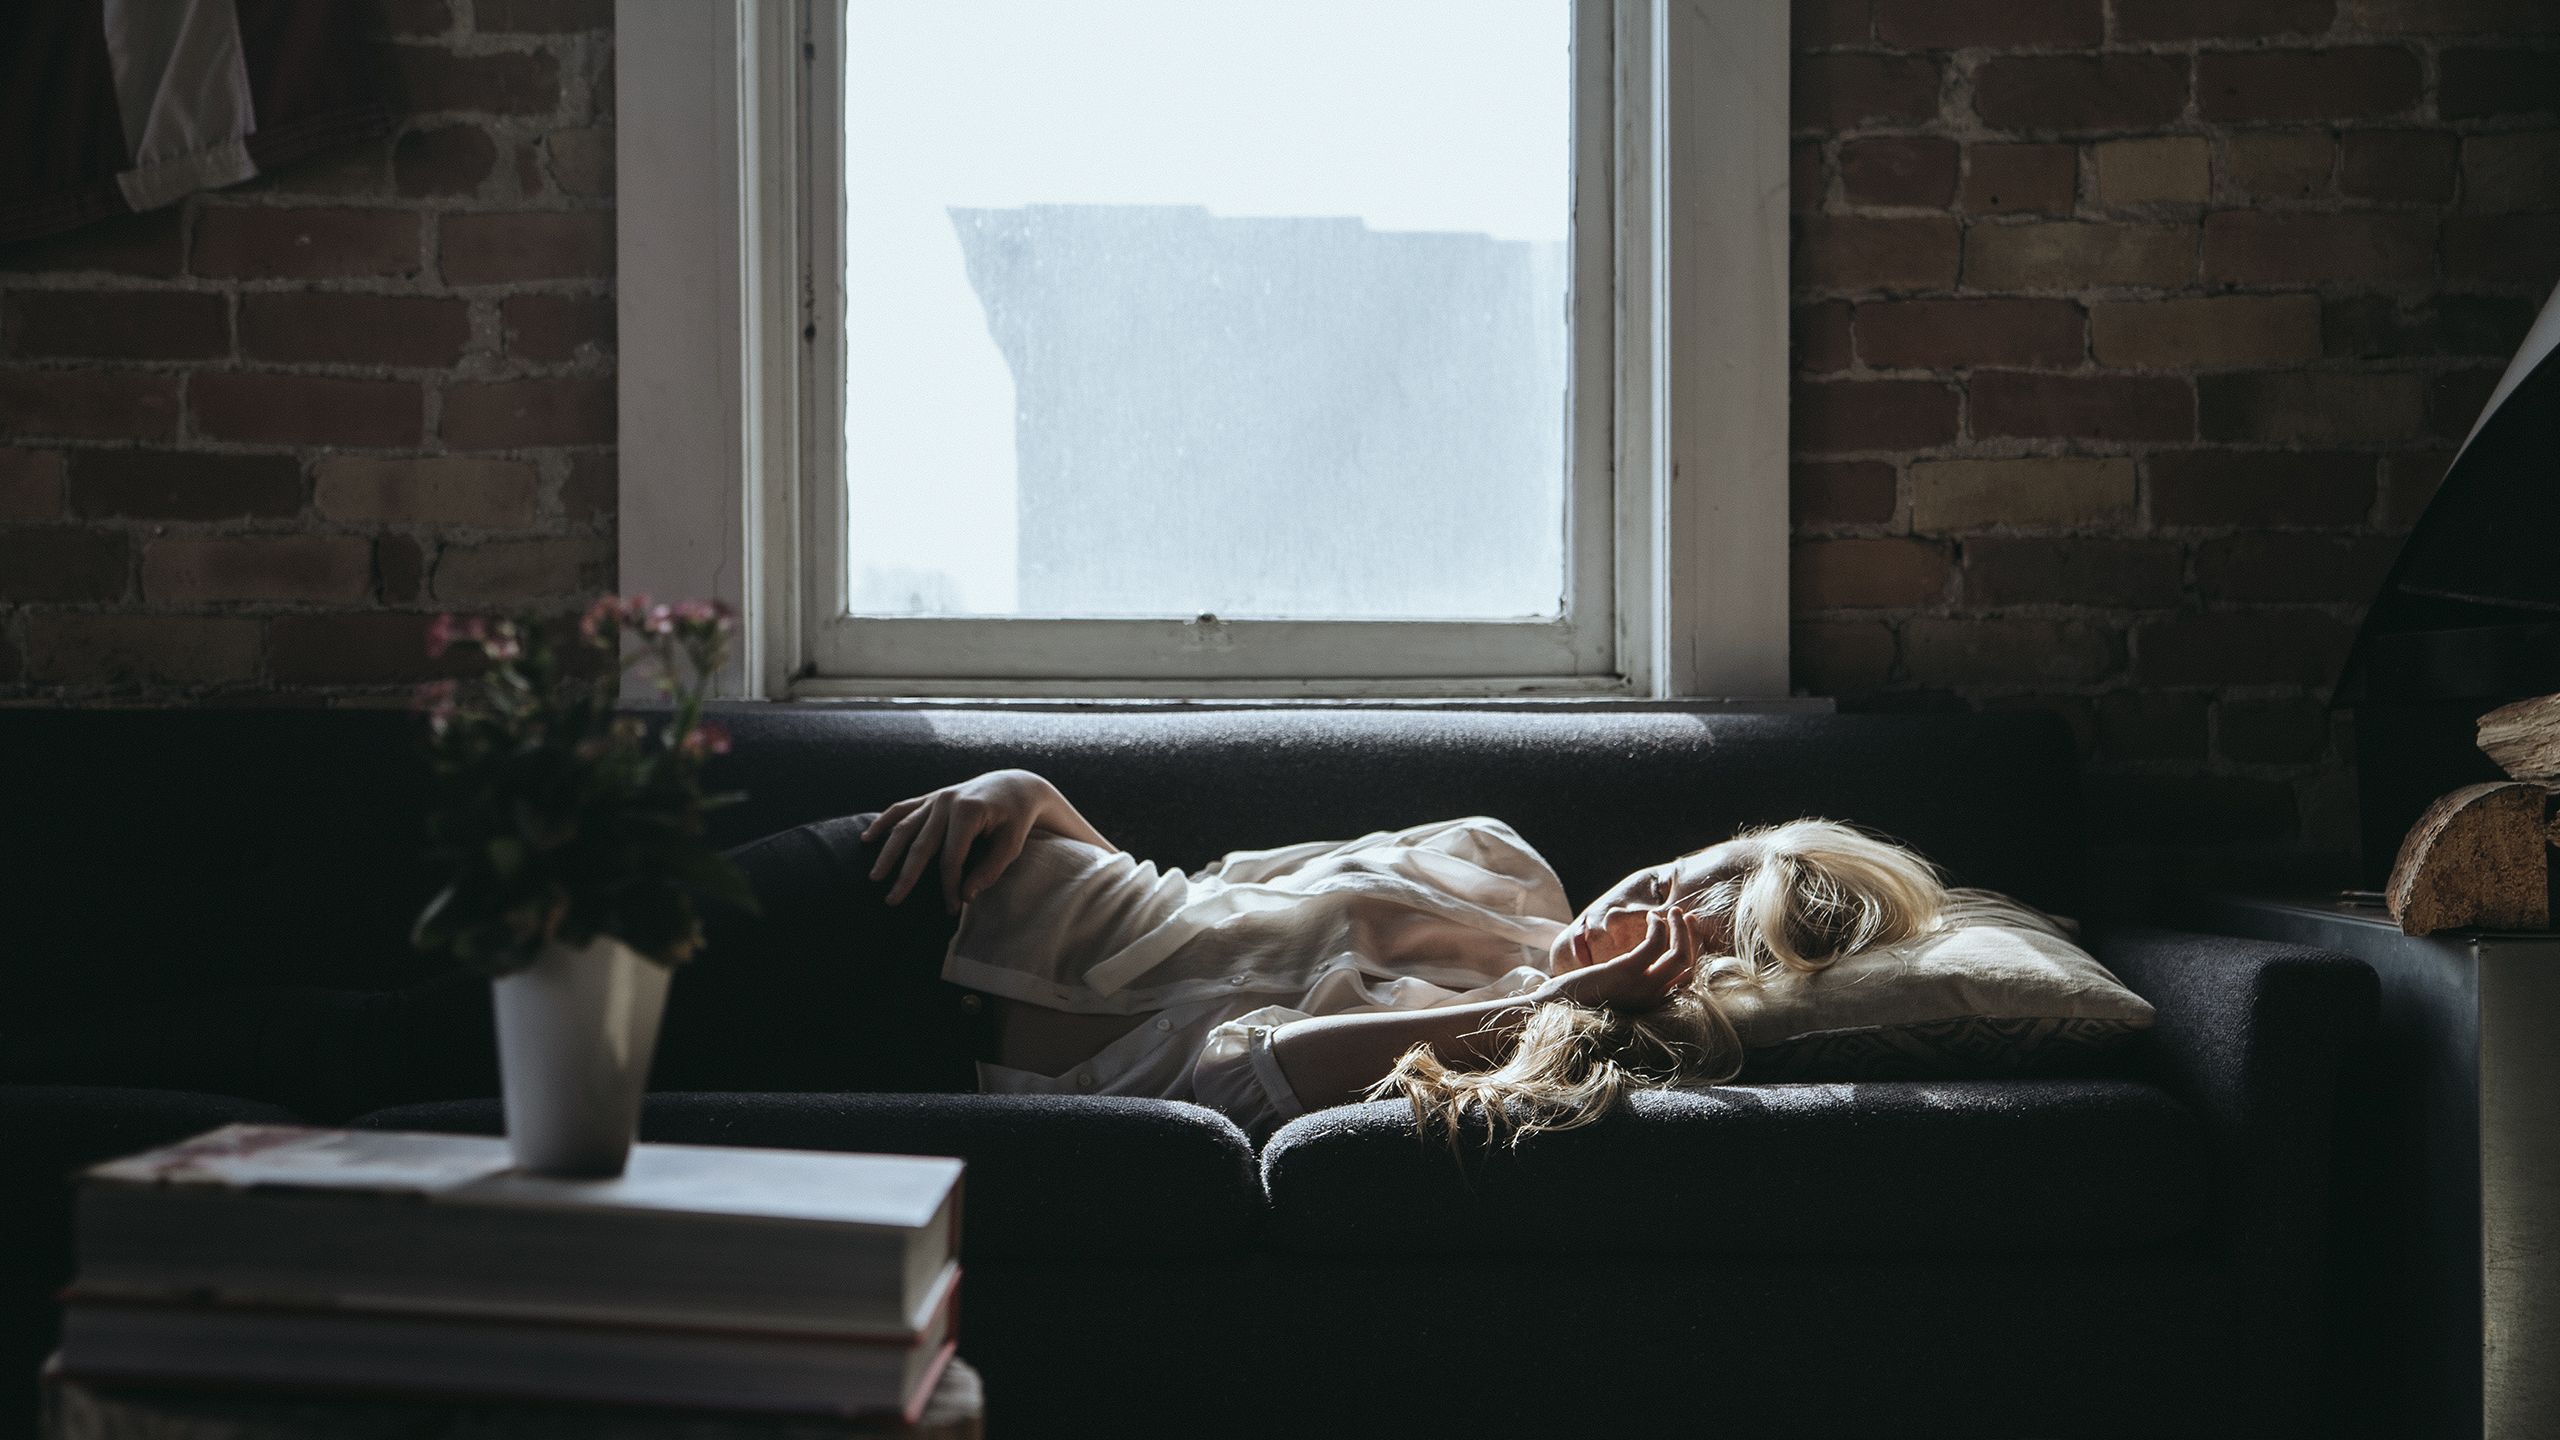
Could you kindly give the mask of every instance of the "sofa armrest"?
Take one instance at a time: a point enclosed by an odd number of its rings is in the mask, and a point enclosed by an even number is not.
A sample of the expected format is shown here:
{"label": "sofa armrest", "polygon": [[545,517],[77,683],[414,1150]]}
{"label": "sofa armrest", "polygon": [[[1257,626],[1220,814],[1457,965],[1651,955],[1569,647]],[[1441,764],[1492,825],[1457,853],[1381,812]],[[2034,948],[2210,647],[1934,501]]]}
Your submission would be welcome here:
{"label": "sofa armrest", "polygon": [[2379,984],[2369,967],[2343,954],[2285,943],[2157,929],[2124,929],[2099,937],[2100,960],[2158,1011],[2145,1056],[2153,1078],[2194,1107],[2205,1122],[2218,1154],[2221,1232],[2241,1253],[2267,1255],[2308,1245],[2315,1257],[2322,1241],[2339,1070],[2343,1057],[2371,1029]]}

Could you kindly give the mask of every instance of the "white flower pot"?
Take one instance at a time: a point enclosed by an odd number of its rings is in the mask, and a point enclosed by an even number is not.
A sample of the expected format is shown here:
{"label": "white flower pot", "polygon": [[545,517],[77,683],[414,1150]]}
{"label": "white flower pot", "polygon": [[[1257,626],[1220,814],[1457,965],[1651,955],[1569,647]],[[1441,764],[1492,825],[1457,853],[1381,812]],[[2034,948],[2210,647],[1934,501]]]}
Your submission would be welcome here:
{"label": "white flower pot", "polygon": [[670,978],[669,968],[648,961],[616,938],[600,937],[582,948],[549,943],[531,967],[493,980],[506,1129],[517,1167],[524,1172],[565,1177],[610,1177],[622,1173],[632,1143]]}

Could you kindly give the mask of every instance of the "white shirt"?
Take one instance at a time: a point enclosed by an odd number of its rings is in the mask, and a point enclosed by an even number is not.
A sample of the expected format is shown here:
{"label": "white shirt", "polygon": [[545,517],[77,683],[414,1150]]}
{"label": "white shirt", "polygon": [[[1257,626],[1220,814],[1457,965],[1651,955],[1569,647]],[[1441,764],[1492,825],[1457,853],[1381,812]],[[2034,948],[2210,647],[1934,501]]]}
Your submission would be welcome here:
{"label": "white shirt", "polygon": [[1572,915],[1561,883],[1546,862],[1505,823],[1481,816],[1331,842],[1231,853],[1194,875],[1039,831],[1002,879],[964,909],[941,972],[946,980],[990,994],[1068,1012],[1152,1016],[1068,1073],[1045,1075],[981,1063],[981,1091],[1135,1095],[1192,1100],[1222,1110],[1258,1136],[1304,1111],[1270,1053],[1271,1031],[1290,1021],[1326,1014],[1427,1008],[1518,995],[1544,983],[1549,944]]}

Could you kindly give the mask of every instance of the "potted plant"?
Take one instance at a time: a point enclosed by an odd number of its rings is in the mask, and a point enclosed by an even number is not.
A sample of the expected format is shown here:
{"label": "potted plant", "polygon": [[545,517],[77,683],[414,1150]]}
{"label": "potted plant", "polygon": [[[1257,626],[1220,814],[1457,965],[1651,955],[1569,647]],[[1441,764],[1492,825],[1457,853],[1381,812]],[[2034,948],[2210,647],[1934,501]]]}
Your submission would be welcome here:
{"label": "potted plant", "polygon": [[[492,977],[508,1138],[519,1169],[550,1175],[609,1176],[621,1173],[628,1155],[672,968],[701,948],[701,900],[754,909],[744,877],[704,839],[704,812],[731,798],[704,792],[702,763],[729,748],[725,733],[701,713],[733,624],[717,603],[654,605],[645,598],[604,597],[568,633],[558,621],[438,618],[429,629],[428,653],[475,647],[485,662],[476,676],[423,689],[438,796],[429,816],[433,853],[449,883],[427,904],[412,933],[416,945]],[[617,709],[625,675],[637,670],[654,683],[669,710],[648,716]]]}

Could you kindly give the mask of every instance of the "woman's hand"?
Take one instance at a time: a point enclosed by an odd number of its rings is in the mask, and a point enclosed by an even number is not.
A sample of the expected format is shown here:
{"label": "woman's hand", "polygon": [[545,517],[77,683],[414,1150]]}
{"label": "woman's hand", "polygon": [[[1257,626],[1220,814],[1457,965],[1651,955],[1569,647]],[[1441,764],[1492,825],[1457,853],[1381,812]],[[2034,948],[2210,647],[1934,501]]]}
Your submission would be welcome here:
{"label": "woman's hand", "polygon": [[[882,841],[869,877],[875,881],[896,873],[884,901],[899,904],[939,856],[945,909],[954,913],[998,880],[1019,856],[1034,828],[1045,828],[1106,848],[1111,848],[1046,779],[1028,770],[991,771],[964,782],[900,801],[884,810],[864,832],[864,841]],[[969,856],[983,843],[974,867]]]}
{"label": "woman's hand", "polygon": [[1584,1005],[1634,1011],[1658,1008],[1677,994],[1695,972],[1701,953],[1700,943],[1688,913],[1674,907],[1613,912],[1601,928],[1604,934],[1623,928],[1632,929],[1641,913],[1642,932],[1630,948],[1610,959],[1590,963],[1592,938],[1588,930],[1578,930],[1569,941],[1582,964],[1550,979],[1530,997],[1533,1001],[1565,1000]]}

